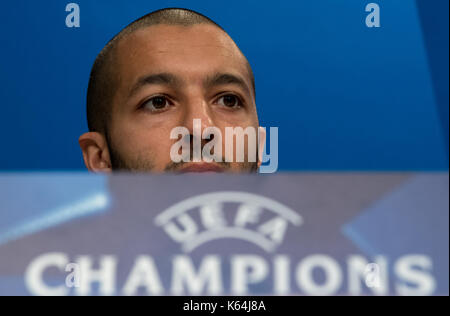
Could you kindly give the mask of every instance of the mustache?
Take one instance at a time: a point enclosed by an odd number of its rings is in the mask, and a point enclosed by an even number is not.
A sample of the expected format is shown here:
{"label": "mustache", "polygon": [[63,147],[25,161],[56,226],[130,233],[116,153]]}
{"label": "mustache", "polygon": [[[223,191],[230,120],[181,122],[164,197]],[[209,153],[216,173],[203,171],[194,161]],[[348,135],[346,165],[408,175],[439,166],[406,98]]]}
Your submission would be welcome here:
{"label": "mustache", "polygon": [[[164,171],[167,172],[176,172],[183,168],[188,164],[193,163],[190,161],[186,161],[188,162],[182,161],[181,161],[177,163],[173,162],[171,162],[165,167]],[[231,163],[223,161],[225,160],[223,158],[222,161],[218,162],[212,161],[211,164],[215,164],[226,170],[230,169],[231,167]]]}
{"label": "mustache", "polygon": [[[184,155],[183,159],[179,162],[171,162],[165,167],[164,171],[169,172],[174,172],[178,171],[184,167],[188,164],[193,162],[194,155],[199,156],[205,156],[202,151],[207,142],[214,139],[214,135],[210,135],[208,138],[199,140],[201,144],[199,149],[194,149],[193,142],[195,137],[192,135],[186,135],[183,140],[188,143],[190,147],[189,154]],[[225,156],[221,155],[222,157],[219,156],[214,153],[209,152],[207,155],[208,158],[212,159],[211,164],[215,164],[226,170],[231,168],[231,163],[225,161]],[[216,159],[220,157],[222,159]]]}

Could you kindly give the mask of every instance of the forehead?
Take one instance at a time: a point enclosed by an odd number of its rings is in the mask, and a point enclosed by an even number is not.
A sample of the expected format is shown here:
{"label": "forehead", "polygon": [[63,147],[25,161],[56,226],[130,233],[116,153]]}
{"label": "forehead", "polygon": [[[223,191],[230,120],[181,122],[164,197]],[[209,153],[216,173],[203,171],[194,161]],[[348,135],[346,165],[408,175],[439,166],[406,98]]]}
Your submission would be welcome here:
{"label": "forehead", "polygon": [[218,71],[235,72],[248,80],[247,85],[252,86],[246,60],[234,42],[226,33],[215,26],[206,24],[198,24],[190,26],[168,25],[155,25],[139,29],[121,39],[117,45],[115,55],[116,69],[119,73],[122,83],[130,83],[138,77],[154,72],[171,72],[178,75],[186,75],[192,78],[199,77]]}

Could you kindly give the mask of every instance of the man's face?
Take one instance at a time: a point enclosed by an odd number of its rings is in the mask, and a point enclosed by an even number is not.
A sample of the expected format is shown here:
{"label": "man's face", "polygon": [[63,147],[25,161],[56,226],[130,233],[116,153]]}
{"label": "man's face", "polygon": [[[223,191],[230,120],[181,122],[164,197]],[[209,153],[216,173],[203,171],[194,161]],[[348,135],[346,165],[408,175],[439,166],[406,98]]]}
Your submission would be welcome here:
{"label": "man's face", "polygon": [[[230,38],[218,28],[208,24],[199,24],[192,26],[157,25],[140,29],[120,40],[116,48],[115,63],[115,72],[119,78],[112,105],[111,119],[108,125],[108,146],[113,168],[159,172],[180,170],[201,171],[215,170],[232,171],[251,171],[257,169],[257,163],[246,162],[214,163],[173,163],[170,154],[171,146],[178,140],[170,138],[171,130],[176,127],[185,127],[193,134],[193,119],[201,119],[201,132],[207,127],[217,127],[222,133],[222,152],[225,153],[225,127],[253,127],[257,132],[258,121],[251,79],[245,58]],[[244,148],[247,158],[247,141]],[[203,139],[202,145],[208,141]]]}

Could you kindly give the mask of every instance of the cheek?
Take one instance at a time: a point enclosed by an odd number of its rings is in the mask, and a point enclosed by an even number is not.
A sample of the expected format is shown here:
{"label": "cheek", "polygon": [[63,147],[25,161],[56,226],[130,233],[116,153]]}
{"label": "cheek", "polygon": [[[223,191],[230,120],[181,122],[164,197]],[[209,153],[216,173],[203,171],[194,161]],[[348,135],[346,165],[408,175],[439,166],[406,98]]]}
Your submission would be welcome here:
{"label": "cheek", "polygon": [[230,127],[234,130],[237,126],[221,126],[220,129],[222,137],[222,150],[223,156],[233,160],[233,162],[236,161],[236,153],[242,150],[245,156],[245,160],[248,161],[248,154],[257,157],[258,145],[258,129],[256,125],[252,124],[248,124],[246,125],[238,125],[245,131],[248,126],[252,132],[250,132],[251,136],[247,136],[247,134],[245,134],[244,138],[239,141],[237,135],[234,135],[227,138],[226,127]]}
{"label": "cheek", "polygon": [[163,126],[152,126],[149,124],[124,124],[121,126],[116,126],[113,142],[115,148],[124,158],[132,161],[141,160],[152,161],[157,164],[160,160],[163,162],[170,158],[170,148],[172,140],[170,140],[170,128]]}
{"label": "cheek", "polygon": [[249,113],[245,110],[238,111],[234,112],[227,112],[227,110],[219,110],[214,111],[214,124],[221,129],[228,127],[233,127],[240,126],[244,128],[247,126],[257,125],[257,120],[254,119],[253,113]]}

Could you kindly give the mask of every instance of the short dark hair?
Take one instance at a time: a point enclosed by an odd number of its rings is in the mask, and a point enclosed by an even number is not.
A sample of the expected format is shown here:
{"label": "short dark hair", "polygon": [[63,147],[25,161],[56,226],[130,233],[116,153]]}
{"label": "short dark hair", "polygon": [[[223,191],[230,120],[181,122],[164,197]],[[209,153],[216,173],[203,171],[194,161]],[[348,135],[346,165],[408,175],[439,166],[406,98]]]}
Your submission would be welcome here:
{"label": "short dark hair", "polygon": [[[92,67],[88,86],[86,111],[89,131],[107,133],[107,125],[111,115],[111,105],[117,85],[117,75],[115,72],[115,68],[110,66],[114,63],[115,49],[117,44],[121,39],[139,29],[150,26],[162,24],[173,25],[190,26],[198,24],[207,24],[215,26],[226,33],[222,27],[207,17],[197,12],[188,9],[178,8],[165,8],[150,13],[132,22],[110,40],[101,51],[96,58]],[[253,91],[255,91],[255,87],[254,76],[251,68],[247,60],[247,67],[252,81]]]}

